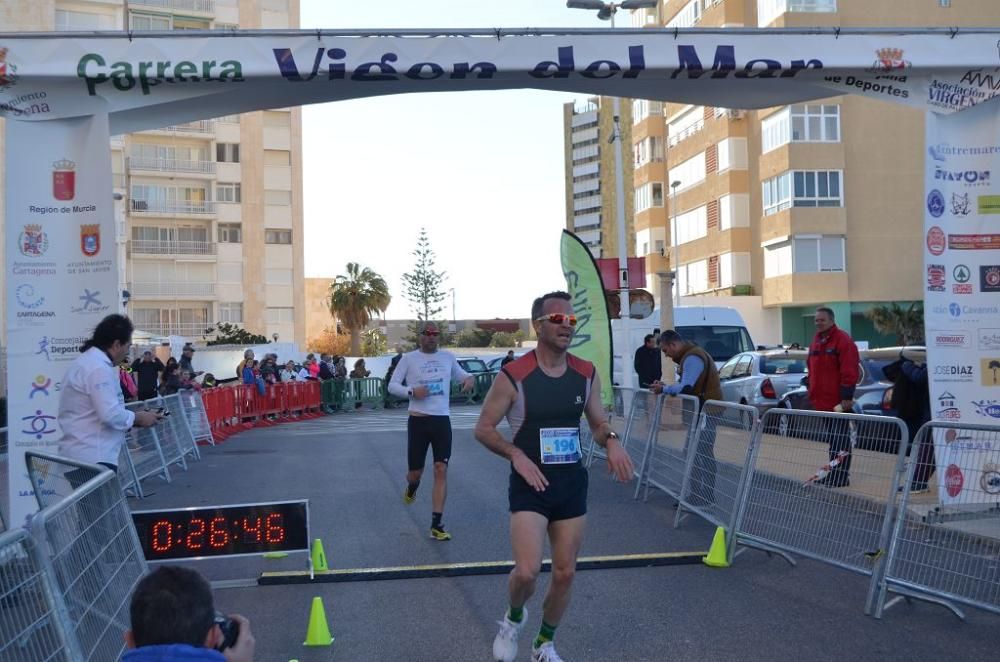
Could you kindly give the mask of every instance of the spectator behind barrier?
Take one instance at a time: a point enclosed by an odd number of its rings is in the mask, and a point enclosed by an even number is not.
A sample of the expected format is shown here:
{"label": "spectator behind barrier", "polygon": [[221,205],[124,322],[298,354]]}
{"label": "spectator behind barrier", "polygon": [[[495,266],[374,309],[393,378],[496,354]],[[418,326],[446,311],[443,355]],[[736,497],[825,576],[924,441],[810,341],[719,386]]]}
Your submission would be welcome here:
{"label": "spectator behind barrier", "polygon": [[[211,589],[207,580],[194,570],[178,566],[161,566],[144,577],[137,586],[130,603],[131,628],[124,634],[128,649],[121,662],[168,662],[172,661],[197,662],[253,662],[255,643],[247,618],[237,614],[225,617],[215,611]],[[234,626],[237,630],[234,637],[228,634]]]}

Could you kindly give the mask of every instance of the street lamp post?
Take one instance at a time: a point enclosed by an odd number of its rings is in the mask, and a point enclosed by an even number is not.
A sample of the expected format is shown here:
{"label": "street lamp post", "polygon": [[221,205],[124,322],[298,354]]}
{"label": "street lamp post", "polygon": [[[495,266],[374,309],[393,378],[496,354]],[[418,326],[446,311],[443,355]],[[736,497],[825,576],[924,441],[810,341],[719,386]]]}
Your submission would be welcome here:
{"label": "street lamp post", "polygon": [[[630,388],[634,386],[634,371],[629,368],[628,350],[630,323],[630,297],[627,244],[626,239],[625,188],[622,152],[622,140],[620,98],[616,96],[613,100],[613,112],[614,130],[609,142],[614,148],[616,176],[616,217],[619,269],[620,319],[620,336],[623,346],[619,348],[621,359],[621,387]],[[602,0],[567,0],[567,8],[596,10],[599,20],[611,20],[611,28],[615,30],[615,16],[619,9],[655,8],[659,0],[625,0],[621,2],[606,2]]]}
{"label": "street lamp post", "polygon": [[457,330],[457,319],[456,315],[455,294],[455,288],[450,288],[449,290],[452,296],[452,321],[449,325],[449,332],[454,334]]}
{"label": "street lamp post", "polygon": [[674,307],[680,307],[680,295],[678,273],[678,266],[679,266],[677,254],[678,250],[678,245],[677,241],[678,237],[676,223],[677,214],[676,193],[677,189],[681,184],[680,180],[675,180],[670,183],[671,189],[671,259],[670,266],[674,275],[673,280],[673,303]]}

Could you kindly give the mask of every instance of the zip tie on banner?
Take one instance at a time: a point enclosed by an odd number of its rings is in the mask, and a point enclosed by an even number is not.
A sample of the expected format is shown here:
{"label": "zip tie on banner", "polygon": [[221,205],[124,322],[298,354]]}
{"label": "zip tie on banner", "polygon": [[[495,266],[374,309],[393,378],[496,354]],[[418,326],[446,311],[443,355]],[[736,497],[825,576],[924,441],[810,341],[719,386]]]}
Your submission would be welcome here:
{"label": "zip tie on banner", "polygon": [[950,37],[952,39],[954,39],[958,34],[960,30],[960,28],[956,26],[952,27],[949,27]]}
{"label": "zip tie on banner", "polygon": [[674,31],[674,39],[677,40],[679,35],[679,30],[677,26],[675,26]]}
{"label": "zip tie on banner", "polygon": [[494,28],[494,34],[499,43],[502,39],[502,29],[500,28]]}
{"label": "zip tie on banner", "polygon": [[317,29],[316,32],[316,36],[318,41],[321,41],[322,39],[322,33],[321,29]]}
{"label": "zip tie on banner", "polygon": [[841,28],[840,26],[836,26],[832,29],[834,29],[834,33],[835,39],[839,39],[839,37],[841,32]]}

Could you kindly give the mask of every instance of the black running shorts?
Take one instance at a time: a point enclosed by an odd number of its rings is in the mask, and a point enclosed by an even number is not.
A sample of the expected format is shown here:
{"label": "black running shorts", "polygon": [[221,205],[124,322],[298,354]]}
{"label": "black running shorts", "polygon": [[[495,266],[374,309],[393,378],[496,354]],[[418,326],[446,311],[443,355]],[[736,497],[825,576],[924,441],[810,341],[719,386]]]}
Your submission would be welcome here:
{"label": "black running shorts", "polygon": [[589,475],[586,469],[580,466],[575,468],[555,471],[546,474],[549,483],[543,492],[538,492],[524,481],[522,477],[513,470],[510,475],[509,488],[509,508],[511,513],[523,511],[537,512],[547,518],[550,522],[571,519],[585,515],[587,511],[587,499]]}
{"label": "black running shorts", "polygon": [[448,464],[452,448],[452,431],[449,416],[417,416],[409,415],[407,424],[408,440],[408,467],[411,472],[424,469],[428,447],[432,448],[434,462]]}

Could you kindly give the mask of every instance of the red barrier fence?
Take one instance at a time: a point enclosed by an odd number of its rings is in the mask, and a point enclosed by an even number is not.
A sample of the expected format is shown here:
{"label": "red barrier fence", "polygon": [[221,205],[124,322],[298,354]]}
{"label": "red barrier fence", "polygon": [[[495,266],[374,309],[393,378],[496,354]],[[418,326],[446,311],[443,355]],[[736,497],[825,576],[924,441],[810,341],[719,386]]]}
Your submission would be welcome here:
{"label": "red barrier fence", "polygon": [[221,441],[242,430],[285,422],[312,418],[322,415],[321,404],[321,385],[319,381],[310,380],[303,382],[285,382],[266,386],[263,395],[256,385],[235,385],[206,389],[202,393],[206,411],[214,438]]}

